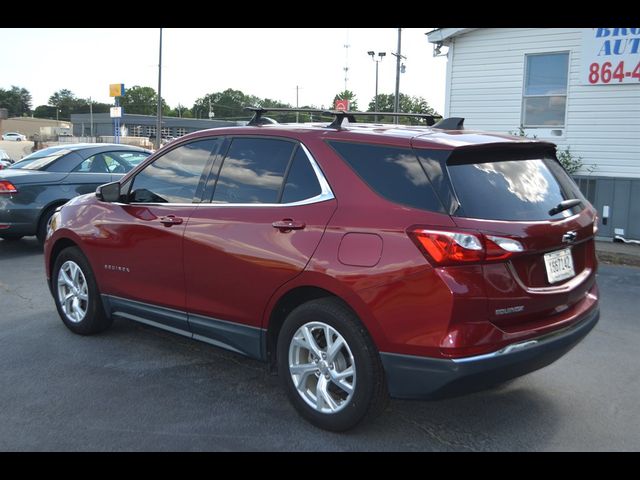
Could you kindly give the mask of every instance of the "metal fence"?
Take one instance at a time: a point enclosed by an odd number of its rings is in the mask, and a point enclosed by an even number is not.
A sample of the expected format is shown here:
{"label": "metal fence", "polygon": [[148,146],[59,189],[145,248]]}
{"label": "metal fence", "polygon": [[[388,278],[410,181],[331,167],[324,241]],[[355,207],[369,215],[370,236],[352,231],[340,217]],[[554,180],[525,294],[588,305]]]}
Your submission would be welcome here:
{"label": "metal fence", "polygon": [[[101,136],[97,137],[83,136],[59,136],[56,142],[60,144],[67,143],[115,143],[115,136]],[[135,137],[128,136],[124,137],[120,137],[120,143],[123,144],[132,145],[150,149],[153,148],[153,144],[145,137]]]}

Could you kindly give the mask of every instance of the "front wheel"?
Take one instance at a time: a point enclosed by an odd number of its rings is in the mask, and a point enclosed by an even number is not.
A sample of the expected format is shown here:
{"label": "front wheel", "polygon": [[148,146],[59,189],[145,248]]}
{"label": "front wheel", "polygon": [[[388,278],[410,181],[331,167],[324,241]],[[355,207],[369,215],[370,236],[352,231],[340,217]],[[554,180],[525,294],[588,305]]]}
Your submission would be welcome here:
{"label": "front wheel", "polygon": [[327,298],[308,302],[294,309],[284,322],[278,338],[278,371],[291,402],[302,416],[316,426],[330,431],[344,431],[354,427],[367,417],[373,417],[383,410],[388,400],[385,378],[379,355],[368,334],[354,313],[337,299]]}
{"label": "front wheel", "polygon": [[75,333],[83,335],[95,334],[107,329],[112,323],[112,319],[105,314],[94,275],[86,258],[77,247],[70,247],[63,250],[56,259],[52,273],[51,279],[56,306],[61,319],[68,328]]}

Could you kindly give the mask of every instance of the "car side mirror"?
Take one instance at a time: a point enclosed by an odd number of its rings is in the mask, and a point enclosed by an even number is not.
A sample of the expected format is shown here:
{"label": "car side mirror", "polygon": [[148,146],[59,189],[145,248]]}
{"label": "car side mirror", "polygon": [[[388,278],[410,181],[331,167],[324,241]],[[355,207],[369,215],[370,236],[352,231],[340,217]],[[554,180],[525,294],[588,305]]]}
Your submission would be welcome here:
{"label": "car side mirror", "polygon": [[120,200],[120,196],[121,186],[119,182],[113,182],[98,186],[96,190],[96,196],[100,201],[111,202],[116,202]]}

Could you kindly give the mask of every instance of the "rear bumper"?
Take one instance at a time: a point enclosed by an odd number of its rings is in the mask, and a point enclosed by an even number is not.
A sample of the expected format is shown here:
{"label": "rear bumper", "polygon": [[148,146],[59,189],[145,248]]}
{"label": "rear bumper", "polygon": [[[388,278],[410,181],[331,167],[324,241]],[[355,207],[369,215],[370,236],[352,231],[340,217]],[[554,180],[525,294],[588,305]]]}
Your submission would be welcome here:
{"label": "rear bumper", "polygon": [[489,387],[547,366],[565,354],[584,338],[599,320],[599,309],[596,307],[583,315],[581,319],[568,328],[539,337],[510,345],[498,351],[478,356],[454,359],[440,359],[388,353],[380,353],[385,370],[390,394],[395,398],[416,399],[441,398],[479,390]]}

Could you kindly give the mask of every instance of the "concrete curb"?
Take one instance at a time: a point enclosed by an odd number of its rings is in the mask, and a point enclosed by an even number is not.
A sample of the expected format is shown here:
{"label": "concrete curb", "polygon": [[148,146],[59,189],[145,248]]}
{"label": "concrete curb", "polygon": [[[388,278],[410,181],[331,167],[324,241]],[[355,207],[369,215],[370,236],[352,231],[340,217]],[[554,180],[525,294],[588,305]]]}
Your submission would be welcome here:
{"label": "concrete curb", "polygon": [[618,252],[599,251],[597,250],[596,252],[598,260],[601,262],[619,265],[628,265],[633,266],[640,267],[640,256],[636,256]]}

